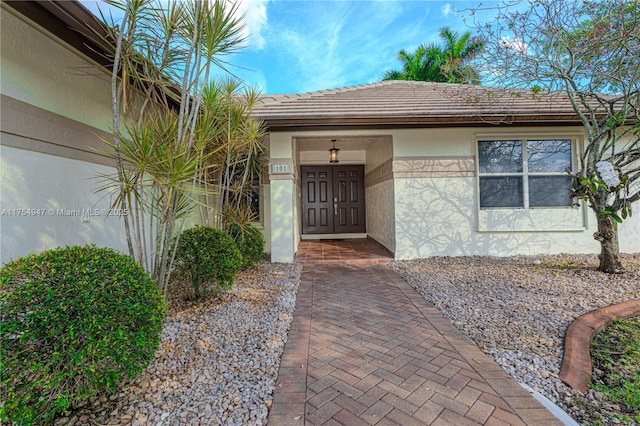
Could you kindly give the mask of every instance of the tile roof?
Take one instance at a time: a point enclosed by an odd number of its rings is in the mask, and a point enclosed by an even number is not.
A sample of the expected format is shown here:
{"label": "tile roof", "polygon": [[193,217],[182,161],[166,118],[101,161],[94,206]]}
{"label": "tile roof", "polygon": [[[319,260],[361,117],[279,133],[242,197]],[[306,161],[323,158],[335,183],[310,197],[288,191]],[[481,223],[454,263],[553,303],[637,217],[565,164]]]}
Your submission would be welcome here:
{"label": "tile roof", "polygon": [[294,95],[263,95],[260,102],[251,112],[254,116],[265,121],[270,129],[362,127],[400,127],[494,125],[500,123],[576,125],[580,123],[567,97],[561,93],[537,94],[529,90],[511,90],[481,86],[411,81],[384,81],[382,82]]}

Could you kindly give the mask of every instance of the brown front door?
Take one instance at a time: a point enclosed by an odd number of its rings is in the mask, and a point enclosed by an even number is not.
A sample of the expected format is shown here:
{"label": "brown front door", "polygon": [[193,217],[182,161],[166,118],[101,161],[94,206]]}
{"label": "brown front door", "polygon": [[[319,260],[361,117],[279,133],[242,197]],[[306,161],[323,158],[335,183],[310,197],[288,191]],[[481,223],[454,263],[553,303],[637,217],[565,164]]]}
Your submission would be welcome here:
{"label": "brown front door", "polygon": [[351,165],[349,166],[301,166],[302,182],[303,234],[366,233],[365,222],[364,197],[364,165]]}

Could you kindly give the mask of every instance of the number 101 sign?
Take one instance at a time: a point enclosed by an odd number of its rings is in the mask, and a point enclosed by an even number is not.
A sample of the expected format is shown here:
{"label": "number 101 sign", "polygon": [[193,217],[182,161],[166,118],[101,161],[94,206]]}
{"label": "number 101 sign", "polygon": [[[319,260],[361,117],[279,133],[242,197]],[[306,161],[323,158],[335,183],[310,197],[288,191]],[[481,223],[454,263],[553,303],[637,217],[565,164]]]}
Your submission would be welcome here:
{"label": "number 101 sign", "polygon": [[272,173],[288,173],[289,171],[289,166],[286,164],[275,164],[273,165],[272,166]]}

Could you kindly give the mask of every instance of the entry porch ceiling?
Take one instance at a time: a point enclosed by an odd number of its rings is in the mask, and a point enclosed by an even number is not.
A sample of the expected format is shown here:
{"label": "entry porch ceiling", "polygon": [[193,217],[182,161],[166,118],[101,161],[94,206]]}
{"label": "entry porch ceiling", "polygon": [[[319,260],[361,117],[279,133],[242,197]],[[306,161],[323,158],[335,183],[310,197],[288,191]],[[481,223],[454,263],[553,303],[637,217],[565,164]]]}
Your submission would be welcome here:
{"label": "entry porch ceiling", "polygon": [[378,144],[387,142],[391,143],[391,136],[340,136],[330,137],[325,136],[321,137],[295,137],[295,142],[299,152],[306,151],[323,151],[328,150],[333,147],[332,139],[336,139],[335,147],[347,151],[363,151],[373,144]]}

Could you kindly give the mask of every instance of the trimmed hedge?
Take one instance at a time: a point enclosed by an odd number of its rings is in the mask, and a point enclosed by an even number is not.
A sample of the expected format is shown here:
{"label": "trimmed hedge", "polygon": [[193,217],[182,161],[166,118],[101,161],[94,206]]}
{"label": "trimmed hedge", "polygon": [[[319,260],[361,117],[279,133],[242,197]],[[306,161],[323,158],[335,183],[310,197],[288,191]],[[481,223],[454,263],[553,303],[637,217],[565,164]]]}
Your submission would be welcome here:
{"label": "trimmed hedge", "polygon": [[6,264],[0,270],[0,305],[4,314],[0,324],[1,348],[0,360],[4,405],[0,410],[0,418],[21,424],[46,423],[68,408],[78,406],[99,393],[116,389],[123,379],[136,377],[154,358],[154,354],[159,345],[166,310],[165,303],[154,282],[138,263],[129,256],[108,248],[98,248],[94,246],[75,246],[46,251],[28,256]]}
{"label": "trimmed hedge", "polygon": [[200,297],[203,288],[215,281],[214,292],[228,291],[234,283],[242,264],[242,256],[234,241],[227,233],[214,228],[203,226],[197,226],[183,232],[180,236],[175,257],[177,269],[186,275],[193,285],[196,298]]}
{"label": "trimmed hedge", "polygon": [[263,236],[259,229],[248,223],[240,225],[235,223],[231,223],[228,228],[228,233],[235,241],[243,257],[243,268],[248,268],[252,266],[263,258],[264,252],[265,241]]}

